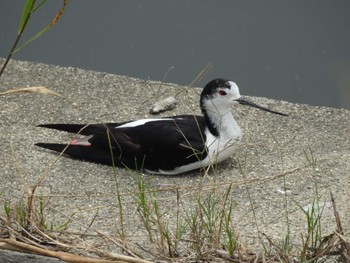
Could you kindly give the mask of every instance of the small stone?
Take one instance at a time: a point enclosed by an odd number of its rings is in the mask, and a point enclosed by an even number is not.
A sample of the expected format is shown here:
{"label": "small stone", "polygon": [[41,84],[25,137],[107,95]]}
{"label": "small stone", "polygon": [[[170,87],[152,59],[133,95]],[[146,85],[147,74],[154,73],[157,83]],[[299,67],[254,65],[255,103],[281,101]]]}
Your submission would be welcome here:
{"label": "small stone", "polygon": [[173,97],[168,97],[155,103],[151,106],[150,111],[151,114],[158,114],[165,111],[173,110],[175,107],[177,103],[176,99]]}

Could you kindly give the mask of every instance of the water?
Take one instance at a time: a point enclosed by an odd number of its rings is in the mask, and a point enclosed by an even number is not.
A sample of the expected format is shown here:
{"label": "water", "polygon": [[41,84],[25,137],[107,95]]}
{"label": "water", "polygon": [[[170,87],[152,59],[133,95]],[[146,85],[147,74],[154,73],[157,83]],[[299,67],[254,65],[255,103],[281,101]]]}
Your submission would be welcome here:
{"label": "water", "polygon": [[[253,0],[239,1],[159,0],[147,1],[137,0],[121,1],[107,0],[103,1],[83,0],[69,1],[66,11],[59,22],[47,33],[24,49],[13,58],[24,60],[76,67],[153,80],[163,80],[165,73],[170,67],[174,67],[167,76],[166,81],[184,85],[188,85],[207,64],[211,63],[213,67],[201,82],[195,85],[200,87],[213,78],[222,77],[232,79],[238,83],[242,94],[267,97],[301,103],[350,109],[350,15],[350,1],[301,0],[289,1],[274,0],[264,1]],[[24,0],[2,0],[0,7],[0,56],[5,57],[15,38]],[[43,9],[34,14],[24,38],[28,38],[49,23],[64,1],[47,1]]]}

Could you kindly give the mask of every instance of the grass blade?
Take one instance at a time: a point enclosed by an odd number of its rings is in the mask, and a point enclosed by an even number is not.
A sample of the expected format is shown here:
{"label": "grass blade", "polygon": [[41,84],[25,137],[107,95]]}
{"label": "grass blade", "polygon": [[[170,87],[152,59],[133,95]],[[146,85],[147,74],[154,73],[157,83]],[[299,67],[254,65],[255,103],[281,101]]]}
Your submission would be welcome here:
{"label": "grass blade", "polygon": [[19,27],[18,32],[19,35],[22,34],[28,22],[32,12],[33,8],[35,4],[36,0],[27,0],[24,7],[21,18]]}

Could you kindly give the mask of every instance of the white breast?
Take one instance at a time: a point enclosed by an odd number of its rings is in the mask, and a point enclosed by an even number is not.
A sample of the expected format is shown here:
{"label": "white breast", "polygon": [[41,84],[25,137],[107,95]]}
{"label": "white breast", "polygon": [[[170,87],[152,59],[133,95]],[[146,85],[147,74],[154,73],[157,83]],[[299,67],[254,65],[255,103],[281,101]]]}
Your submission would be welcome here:
{"label": "white breast", "polygon": [[208,150],[208,155],[203,162],[208,162],[204,165],[213,165],[213,164],[221,162],[227,159],[232,156],[232,155],[236,150],[239,143],[242,139],[242,134],[239,129],[238,131],[237,129],[237,133],[234,137],[232,136],[227,138],[224,136],[216,137],[213,135],[208,131],[207,134],[207,139],[206,143]]}

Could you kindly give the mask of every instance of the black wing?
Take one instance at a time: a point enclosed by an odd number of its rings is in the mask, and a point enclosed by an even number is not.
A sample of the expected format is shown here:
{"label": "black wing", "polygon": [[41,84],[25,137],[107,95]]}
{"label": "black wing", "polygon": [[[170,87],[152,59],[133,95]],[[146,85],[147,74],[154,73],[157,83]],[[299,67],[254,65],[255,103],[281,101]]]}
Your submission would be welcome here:
{"label": "black wing", "polygon": [[[91,136],[88,141],[90,146],[78,145],[69,145],[64,153],[71,157],[104,164],[112,165],[125,166],[132,169],[142,170],[146,169],[150,171],[167,170],[171,170],[177,167],[197,161],[205,158],[207,154],[205,147],[205,122],[204,118],[200,116],[185,115],[172,118],[161,119],[154,121],[150,121],[142,125],[134,127],[118,127],[126,123],[118,124],[114,123],[89,125],[61,124],[47,124],[38,126],[71,132]],[[38,143],[37,146],[60,152],[68,145],[62,144],[54,144]]]}

